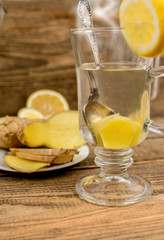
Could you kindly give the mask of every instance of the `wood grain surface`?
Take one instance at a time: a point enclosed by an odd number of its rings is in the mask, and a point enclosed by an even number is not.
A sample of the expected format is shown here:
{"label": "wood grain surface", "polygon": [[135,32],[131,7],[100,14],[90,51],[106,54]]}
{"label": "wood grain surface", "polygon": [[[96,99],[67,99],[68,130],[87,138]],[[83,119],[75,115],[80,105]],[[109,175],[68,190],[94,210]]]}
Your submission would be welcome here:
{"label": "wood grain surface", "polygon": [[[42,173],[28,174],[15,173],[0,171],[0,239],[5,240],[45,240],[49,239],[64,240],[164,240],[164,137],[161,135],[150,134],[148,138],[140,145],[134,148],[134,164],[130,167],[129,172],[143,177],[151,181],[154,187],[153,195],[143,202],[131,206],[123,207],[104,207],[88,203],[78,197],[75,191],[75,185],[78,178],[91,174],[95,174],[99,172],[98,168],[94,163],[94,154],[93,149],[90,145],[91,152],[88,158],[74,167],[56,171]],[[18,109],[25,105],[26,99],[31,92],[40,89],[53,89],[58,91],[65,95],[72,109],[77,109],[77,104],[76,81],[72,48],[69,35],[69,29],[75,26],[75,17],[73,9],[79,0],[4,0],[5,6],[8,12],[1,30],[0,41],[0,115],[15,115]],[[152,103],[152,118],[164,122],[164,106],[163,102],[164,88],[164,82],[162,78],[160,84],[158,97]]]}
{"label": "wood grain surface", "polygon": [[51,89],[59,91],[65,96],[70,104],[72,109],[77,109],[77,93],[75,71],[72,49],[69,32],[70,28],[75,27],[75,15],[73,11],[75,5],[79,1],[75,0],[46,0],[42,1],[36,0],[23,0],[19,1],[7,0],[4,3],[7,13],[1,30],[0,41],[0,102],[1,106],[0,111],[1,115],[9,114],[14,116],[19,109],[24,106],[27,98],[33,91],[40,89]]}
{"label": "wood grain surface", "polygon": [[151,181],[154,187],[153,195],[143,202],[131,206],[123,207],[102,207],[88,203],[78,197],[75,191],[75,186],[77,179],[90,174],[95,174],[99,172],[93,161],[94,156],[92,147],[90,155],[86,160],[71,168],[45,173],[25,174],[0,172],[0,211],[1,215],[0,222],[0,231],[1,239],[10,239],[14,240],[25,239],[66,239],[70,240],[74,239],[78,239],[82,240],[87,239],[91,240],[108,239],[116,240],[139,239],[144,239],[163,240],[164,236],[164,173],[164,151],[162,146],[164,142],[164,138],[149,137],[146,141],[135,149],[134,158],[135,162],[129,170],[130,173],[139,175]]}

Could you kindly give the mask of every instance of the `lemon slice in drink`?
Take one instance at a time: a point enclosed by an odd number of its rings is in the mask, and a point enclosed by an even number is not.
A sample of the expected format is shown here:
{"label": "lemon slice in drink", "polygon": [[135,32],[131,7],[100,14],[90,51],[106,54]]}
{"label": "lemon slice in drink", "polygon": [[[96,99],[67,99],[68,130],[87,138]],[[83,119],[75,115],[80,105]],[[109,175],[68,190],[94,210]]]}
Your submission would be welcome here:
{"label": "lemon slice in drink", "polygon": [[149,100],[148,91],[145,90],[142,97],[141,102],[141,114],[143,121],[143,122],[148,118],[150,117],[150,111]]}
{"label": "lemon slice in drink", "polygon": [[145,120],[150,117],[150,112],[149,99],[148,92],[149,91],[145,90],[142,96],[141,101],[141,108],[137,111],[129,115],[129,116],[132,120],[142,124],[143,125]]}
{"label": "lemon slice in drink", "polygon": [[18,117],[20,118],[35,119],[40,119],[44,118],[42,114],[36,110],[28,108],[23,108],[19,110],[17,114]]}
{"label": "lemon slice in drink", "polygon": [[27,100],[26,107],[34,109],[38,111],[45,117],[52,115],[54,113],[63,112],[61,111],[69,110],[69,105],[67,101],[63,95],[56,91],[51,90],[47,90],[43,89],[45,90],[40,90],[36,91],[29,96]]}
{"label": "lemon slice in drink", "polygon": [[120,26],[128,29],[123,29],[123,34],[126,41],[130,48],[136,53],[141,56],[146,57],[155,57],[162,54],[164,51],[164,1],[162,0],[123,0],[121,4],[119,12]]}

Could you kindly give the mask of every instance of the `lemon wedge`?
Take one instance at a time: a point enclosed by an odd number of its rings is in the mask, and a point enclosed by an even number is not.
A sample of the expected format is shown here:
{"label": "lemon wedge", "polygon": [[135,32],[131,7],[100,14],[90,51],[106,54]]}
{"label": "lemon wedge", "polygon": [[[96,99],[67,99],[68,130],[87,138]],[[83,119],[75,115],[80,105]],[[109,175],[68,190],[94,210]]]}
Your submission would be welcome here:
{"label": "lemon wedge", "polygon": [[164,39],[164,0],[123,0],[120,7],[119,12],[120,26],[127,28],[122,31],[125,39],[129,47],[137,54],[144,57],[155,57],[162,54],[164,51],[164,43],[163,45]]}
{"label": "lemon wedge", "polygon": [[[104,147],[104,145],[101,137],[100,134],[99,130],[101,125],[104,121],[104,118],[100,120],[95,122],[91,123],[91,128],[93,131],[96,137],[97,142],[100,147]],[[108,116],[107,118],[109,118]]]}
{"label": "lemon wedge", "polygon": [[134,123],[136,127],[136,131],[134,136],[130,144],[130,146],[134,146],[138,144],[139,143],[139,139],[142,131],[142,125],[136,121]]}
{"label": "lemon wedge", "polygon": [[151,117],[150,116],[150,112],[149,99],[148,91],[145,90],[142,96],[141,103],[141,115],[144,122],[147,118]]}
{"label": "lemon wedge", "polygon": [[148,92],[149,91],[145,90],[142,96],[141,101],[141,106],[139,110],[135,112],[134,112],[128,116],[132,119],[132,120],[137,122],[143,125],[146,119],[149,119],[150,115],[150,108],[149,99]]}
{"label": "lemon wedge", "polygon": [[20,118],[35,119],[42,119],[44,118],[42,114],[36,110],[28,108],[22,108],[18,111],[17,116]]}
{"label": "lemon wedge", "polygon": [[69,105],[67,101],[63,95],[56,91],[43,89],[44,90],[39,90],[34,92],[28,97],[26,105],[27,108],[31,108],[40,112],[44,117],[48,117],[53,114],[67,110],[69,110]]}

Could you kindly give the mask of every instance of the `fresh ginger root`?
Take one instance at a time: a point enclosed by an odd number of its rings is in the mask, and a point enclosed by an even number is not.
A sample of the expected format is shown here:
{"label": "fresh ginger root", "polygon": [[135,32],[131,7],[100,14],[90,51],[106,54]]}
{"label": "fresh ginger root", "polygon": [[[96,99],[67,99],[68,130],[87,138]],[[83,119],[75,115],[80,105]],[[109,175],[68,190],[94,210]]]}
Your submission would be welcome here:
{"label": "fresh ginger root", "polygon": [[12,154],[16,154],[18,152],[26,153],[29,154],[45,156],[51,156],[68,155],[72,155],[80,153],[77,151],[79,150],[73,149],[65,149],[61,148],[57,149],[39,148],[11,148],[9,149]]}
{"label": "fresh ginger root", "polygon": [[74,149],[79,147],[85,144],[85,142],[80,135],[78,123],[78,112],[70,110],[71,111],[66,111],[58,113],[54,115],[48,119],[43,119],[45,120],[39,119],[33,120],[7,116],[0,119],[0,132],[1,130],[0,139],[0,148],[16,148],[25,146],[30,147],[39,147],[44,146],[53,149],[55,148],[60,149],[60,148],[67,149]]}
{"label": "fresh ginger root", "polygon": [[40,169],[44,167],[46,167],[50,165],[49,163],[39,162],[26,160],[15,156],[5,155],[4,158],[5,162],[10,168],[14,169],[19,172],[26,173],[30,173],[35,172]]}
{"label": "fresh ginger root", "polygon": [[28,160],[35,161],[43,162],[53,164],[64,164],[69,162],[73,160],[74,155],[80,153],[75,149],[41,149],[21,148],[10,148],[10,152],[9,152],[17,157]]}
{"label": "fresh ginger root", "polygon": [[61,112],[57,114],[53,115],[53,116],[46,120],[37,120],[34,122],[29,123],[22,127],[23,128],[18,129],[17,134],[19,141],[23,144],[30,147],[39,147],[44,146],[50,148],[61,148],[68,149],[77,148],[85,144],[85,142],[80,135],[78,123],[78,113],[77,111],[73,111],[69,111]]}
{"label": "fresh ginger root", "polygon": [[[80,135],[78,124],[78,111],[67,111],[59,113],[46,120],[32,120],[14,117],[7,116],[0,119],[0,128],[1,132],[0,137],[0,148],[9,148],[10,152],[3,157],[7,165],[12,168],[19,172],[28,172],[26,173],[34,172],[44,167],[49,166],[56,164],[62,164],[67,163],[73,160],[75,154],[78,154],[77,148],[85,144],[85,142]],[[44,148],[40,149],[36,148],[22,148],[25,147],[40,147],[42,146],[47,147],[50,149]]]}
{"label": "fresh ginger root", "polygon": [[20,119],[16,117],[5,116],[5,117],[0,118],[0,148],[4,148],[7,149],[11,147],[20,147],[24,145],[19,141],[19,140],[17,136],[17,131],[19,127],[25,125],[23,124],[27,123],[27,119]]}

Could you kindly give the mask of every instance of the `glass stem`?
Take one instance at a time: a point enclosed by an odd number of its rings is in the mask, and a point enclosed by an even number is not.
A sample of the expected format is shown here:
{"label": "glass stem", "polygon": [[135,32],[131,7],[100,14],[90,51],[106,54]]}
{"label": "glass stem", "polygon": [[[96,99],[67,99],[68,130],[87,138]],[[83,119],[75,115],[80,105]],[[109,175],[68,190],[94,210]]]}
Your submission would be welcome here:
{"label": "glass stem", "polygon": [[122,150],[110,150],[97,147],[95,149],[96,158],[95,159],[95,164],[100,167],[101,170],[100,171],[99,177],[109,177],[111,182],[111,179],[116,180],[120,178],[121,177],[128,178],[128,175],[127,168],[133,164],[133,157],[132,159],[133,152],[132,148],[130,148]]}

